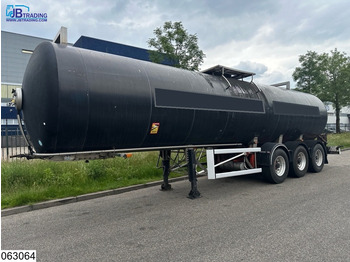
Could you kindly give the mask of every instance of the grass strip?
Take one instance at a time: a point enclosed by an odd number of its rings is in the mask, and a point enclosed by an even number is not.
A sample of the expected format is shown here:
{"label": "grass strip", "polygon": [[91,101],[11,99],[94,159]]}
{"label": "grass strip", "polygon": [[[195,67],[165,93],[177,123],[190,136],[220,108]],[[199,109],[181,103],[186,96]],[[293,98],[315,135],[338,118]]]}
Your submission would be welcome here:
{"label": "grass strip", "polygon": [[346,133],[332,134],[328,134],[327,139],[328,137],[328,145],[331,146],[343,146],[343,148],[350,148],[350,132],[344,132]]}
{"label": "grass strip", "polygon": [[[144,152],[142,153],[134,153],[132,157],[127,159],[120,158],[116,158],[100,160],[94,160],[87,163],[83,161],[71,162],[55,162],[39,160],[33,160],[29,161],[25,160],[9,162],[2,162],[1,169],[1,207],[6,208],[37,203],[43,201],[61,198],[128,186],[133,185],[146,183],[162,179],[162,169],[156,167],[158,152]],[[183,173],[172,173],[171,178],[185,174]]]}

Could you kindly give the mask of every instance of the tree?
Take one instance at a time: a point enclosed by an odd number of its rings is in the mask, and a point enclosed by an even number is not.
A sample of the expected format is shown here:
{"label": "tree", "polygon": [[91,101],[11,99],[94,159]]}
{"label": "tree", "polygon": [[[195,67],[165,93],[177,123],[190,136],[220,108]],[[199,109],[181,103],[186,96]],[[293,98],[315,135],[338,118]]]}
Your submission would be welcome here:
{"label": "tree", "polygon": [[308,51],[305,55],[300,55],[299,60],[301,66],[296,68],[293,74],[293,78],[297,83],[297,90],[304,92],[310,93],[319,97],[323,102],[331,102],[335,108],[336,116],[336,132],[340,133],[340,111],[342,107],[350,104],[350,57],[346,57],[346,53],[342,53],[335,49],[329,55],[328,53],[318,54],[312,51]]}
{"label": "tree", "polygon": [[205,55],[202,50],[199,49],[198,44],[198,38],[196,34],[193,35],[188,33],[184,28],[181,22],[173,22],[169,21],[164,23],[163,27],[159,27],[154,30],[155,38],[150,38],[147,42],[150,47],[156,49],[150,52],[150,57],[151,61],[158,63],[167,59],[174,64],[175,67],[191,70],[199,70],[199,67],[203,62]]}

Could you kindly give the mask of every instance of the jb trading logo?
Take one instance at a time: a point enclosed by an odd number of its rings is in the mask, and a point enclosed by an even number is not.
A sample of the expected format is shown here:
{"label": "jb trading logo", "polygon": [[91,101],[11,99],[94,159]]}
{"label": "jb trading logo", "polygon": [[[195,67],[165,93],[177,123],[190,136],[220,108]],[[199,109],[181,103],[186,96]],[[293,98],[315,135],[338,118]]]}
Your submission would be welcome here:
{"label": "jb trading logo", "polygon": [[6,21],[9,22],[47,22],[47,13],[36,13],[30,12],[30,7],[25,5],[7,5],[6,10]]}

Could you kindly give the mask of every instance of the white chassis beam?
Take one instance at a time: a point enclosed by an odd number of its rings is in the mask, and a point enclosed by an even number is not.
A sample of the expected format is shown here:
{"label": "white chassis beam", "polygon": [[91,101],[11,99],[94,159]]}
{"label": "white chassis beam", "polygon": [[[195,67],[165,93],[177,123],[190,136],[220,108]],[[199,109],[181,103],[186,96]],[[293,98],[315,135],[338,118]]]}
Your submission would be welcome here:
{"label": "white chassis beam", "polygon": [[[245,155],[245,153],[253,153],[260,152],[262,148],[256,147],[254,148],[245,148],[223,149],[208,149],[206,150],[207,162],[207,167],[208,179],[216,179],[220,178],[238,176],[245,175],[262,172],[262,168],[257,168],[242,170],[226,172],[218,173],[215,172],[215,167],[216,167],[225,163],[233,160],[237,158]],[[218,155],[216,154],[238,154],[233,157],[219,163],[215,164],[215,159],[214,155]]]}

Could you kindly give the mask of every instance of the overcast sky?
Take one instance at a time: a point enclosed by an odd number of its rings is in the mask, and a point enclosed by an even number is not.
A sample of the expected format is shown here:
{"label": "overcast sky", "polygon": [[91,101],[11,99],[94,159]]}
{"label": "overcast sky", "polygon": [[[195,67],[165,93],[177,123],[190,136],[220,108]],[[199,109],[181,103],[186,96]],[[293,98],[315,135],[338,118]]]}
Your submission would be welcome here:
{"label": "overcast sky", "polygon": [[[82,35],[144,48],[148,48],[146,41],[153,36],[153,30],[157,27],[162,26],[165,21],[181,21],[190,34],[197,34],[199,39],[199,47],[207,54],[201,70],[219,64],[257,73],[254,81],[265,84],[271,84],[284,81],[291,81],[293,87],[292,76],[295,67],[299,65],[298,58],[309,50],[315,51],[319,53],[328,52],[336,48],[350,56],[350,0],[344,0],[222,0],[191,0],[178,0],[174,1],[162,0],[136,0],[132,1],[122,0],[54,0],[37,0],[33,1],[19,0],[1,0],[1,30],[51,39],[55,36],[61,25],[68,28],[68,41],[73,43]],[[48,16],[48,22],[41,23],[31,22],[6,22],[5,11],[7,5],[20,5],[30,6],[30,12],[45,12]]]}

